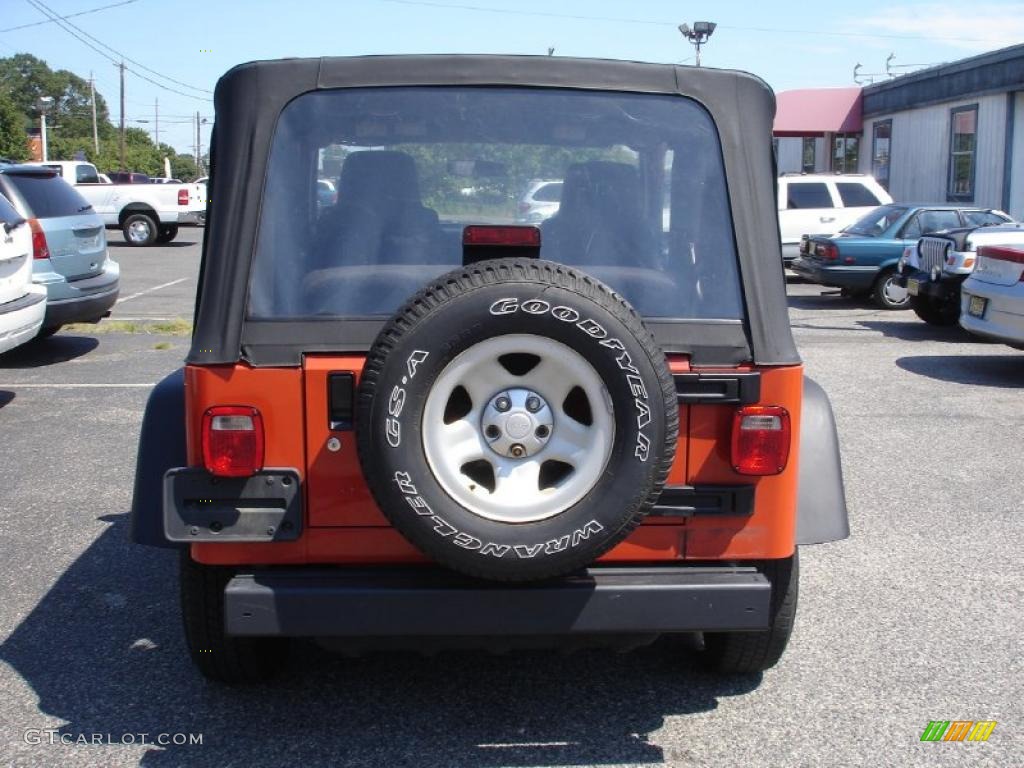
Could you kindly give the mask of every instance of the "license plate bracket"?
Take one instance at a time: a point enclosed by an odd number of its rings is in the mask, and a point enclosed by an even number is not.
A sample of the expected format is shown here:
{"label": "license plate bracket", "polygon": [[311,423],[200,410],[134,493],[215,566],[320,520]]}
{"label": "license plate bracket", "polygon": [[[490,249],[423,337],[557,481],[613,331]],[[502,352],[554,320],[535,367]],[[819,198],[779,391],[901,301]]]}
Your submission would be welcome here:
{"label": "license plate bracket", "polygon": [[984,297],[971,295],[968,305],[968,314],[974,317],[983,318],[986,310],[988,300]]}
{"label": "license plate bracket", "polygon": [[240,542],[294,541],[302,532],[302,499],[299,473],[293,469],[264,469],[252,477],[234,478],[214,478],[202,468],[176,468],[168,471],[164,478],[164,532],[168,541],[186,543],[207,541]]}

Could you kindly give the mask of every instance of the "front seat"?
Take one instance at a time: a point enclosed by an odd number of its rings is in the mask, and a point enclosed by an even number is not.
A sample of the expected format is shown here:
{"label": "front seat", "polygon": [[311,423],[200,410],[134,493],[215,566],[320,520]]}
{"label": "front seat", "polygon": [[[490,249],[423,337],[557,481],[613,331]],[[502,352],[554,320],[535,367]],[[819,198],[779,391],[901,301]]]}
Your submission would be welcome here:
{"label": "front seat", "polygon": [[627,164],[607,161],[591,161],[570,165],[566,172],[559,212],[542,225],[542,239],[547,257],[569,265],[623,267],[649,267],[655,265],[657,254],[657,241],[649,225],[644,219],[642,207],[642,188],[637,168]]}
{"label": "front seat", "polygon": [[337,185],[338,200],[334,207],[325,211],[318,223],[315,260],[318,267],[369,265],[374,264],[418,264],[429,263],[436,248],[439,232],[439,221],[436,212],[423,206],[420,197],[416,167],[412,156],[396,151],[360,151],[351,154],[345,159]]}

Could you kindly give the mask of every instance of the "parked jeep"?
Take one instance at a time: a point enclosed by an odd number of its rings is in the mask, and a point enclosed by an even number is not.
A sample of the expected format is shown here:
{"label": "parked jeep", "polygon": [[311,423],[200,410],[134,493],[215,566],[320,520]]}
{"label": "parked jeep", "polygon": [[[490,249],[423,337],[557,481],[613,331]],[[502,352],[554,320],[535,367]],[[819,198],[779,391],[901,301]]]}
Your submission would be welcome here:
{"label": "parked jeep", "polygon": [[910,297],[910,306],[919,318],[932,325],[957,326],[961,312],[961,287],[975,267],[978,247],[988,245],[1011,245],[1024,243],[1024,224],[1011,222],[956,229],[923,237],[914,245],[907,247],[899,261],[897,283],[905,287]]}
{"label": "parked jeep", "polygon": [[[220,191],[210,204],[192,345],[184,368],[160,382],[149,398],[141,434],[132,515],[135,542],[181,549],[181,608],[192,660],[208,678],[237,682],[270,676],[285,662],[287,637],[323,637],[372,646],[382,638],[474,638],[481,643],[649,640],[666,633],[702,633],[707,663],[729,674],[763,670],[778,662],[790,636],[797,604],[798,545],[841,539],[849,535],[838,445],[830,404],[821,388],[806,378],[789,329],[774,198],[770,136],[775,102],[766,84],[747,74],[664,65],[548,57],[402,56],[258,62],[234,68],[217,84],[212,176]],[[515,224],[514,193],[533,177],[565,179],[560,209],[538,226]],[[324,156],[340,162],[337,203],[320,211],[316,185]],[[467,169],[497,191],[491,208],[467,207],[461,191]]]}

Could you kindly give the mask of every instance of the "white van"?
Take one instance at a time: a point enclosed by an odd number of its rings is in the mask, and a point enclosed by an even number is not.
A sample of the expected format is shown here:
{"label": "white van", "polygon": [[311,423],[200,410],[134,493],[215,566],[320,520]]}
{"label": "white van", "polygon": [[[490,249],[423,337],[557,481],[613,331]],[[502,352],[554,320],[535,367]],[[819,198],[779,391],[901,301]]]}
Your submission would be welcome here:
{"label": "white van", "polygon": [[831,235],[850,224],[877,206],[894,202],[891,197],[872,176],[865,174],[792,174],[782,174],[778,179],[778,211],[784,264],[788,266],[799,254],[800,241],[803,235]]}

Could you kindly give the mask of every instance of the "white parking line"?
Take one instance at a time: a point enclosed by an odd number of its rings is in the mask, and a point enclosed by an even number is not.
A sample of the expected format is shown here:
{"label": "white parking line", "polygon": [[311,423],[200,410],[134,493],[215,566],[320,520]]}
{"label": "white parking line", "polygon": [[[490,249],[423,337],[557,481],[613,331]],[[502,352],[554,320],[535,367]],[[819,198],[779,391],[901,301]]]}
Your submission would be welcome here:
{"label": "white parking line", "polygon": [[155,386],[155,383],[78,383],[74,384],[14,383],[10,383],[0,382],[0,388],[43,389],[69,389],[84,388],[91,389],[114,388],[151,388]]}
{"label": "white parking line", "polygon": [[189,279],[190,278],[182,278],[165,283],[118,299],[116,303],[119,304],[162,289],[168,287],[181,283]]}

